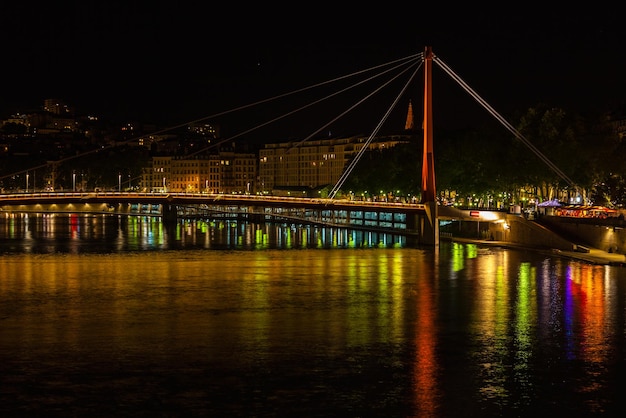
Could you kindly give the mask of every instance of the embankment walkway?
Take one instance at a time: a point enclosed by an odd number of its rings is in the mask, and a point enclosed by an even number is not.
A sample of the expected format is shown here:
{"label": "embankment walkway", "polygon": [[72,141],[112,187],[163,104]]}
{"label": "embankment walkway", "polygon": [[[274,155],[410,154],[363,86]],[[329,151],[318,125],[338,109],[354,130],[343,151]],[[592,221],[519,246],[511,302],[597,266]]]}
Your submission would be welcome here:
{"label": "embankment walkway", "polygon": [[487,246],[497,246],[509,248],[528,249],[528,250],[537,251],[556,256],[579,260],[593,264],[604,265],[610,265],[626,267],[626,255],[623,254],[611,253],[599,249],[586,247],[588,251],[582,251],[554,249],[548,250],[541,248],[536,248],[526,245],[518,244],[505,241],[481,240],[453,237],[455,238],[448,238],[452,241],[464,242]]}

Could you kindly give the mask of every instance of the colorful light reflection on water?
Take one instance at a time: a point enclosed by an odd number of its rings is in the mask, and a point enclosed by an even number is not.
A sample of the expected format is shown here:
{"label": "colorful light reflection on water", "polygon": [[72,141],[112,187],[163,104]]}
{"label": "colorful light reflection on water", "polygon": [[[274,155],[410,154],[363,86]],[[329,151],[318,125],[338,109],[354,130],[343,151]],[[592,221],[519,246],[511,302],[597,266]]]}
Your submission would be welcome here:
{"label": "colorful light reflection on water", "polygon": [[124,223],[105,218],[68,216],[57,218],[6,218],[0,224],[0,330],[0,412],[6,415],[97,415],[308,416],[421,416],[470,417],[550,415],[587,416],[619,416],[626,411],[626,398],[621,394],[626,380],[626,268],[592,265],[533,252],[449,242],[442,243],[439,249],[400,247],[370,235],[359,236],[297,227],[187,222],[168,227],[148,218],[130,218]]}
{"label": "colorful light reflection on water", "polygon": [[139,216],[58,214],[13,214],[0,218],[0,230],[5,237],[0,246],[0,252],[13,247],[35,252],[79,252],[78,246],[82,247],[81,251],[87,251],[90,246],[95,251],[116,251],[157,250],[190,248],[241,249],[292,249],[315,248],[404,247],[407,241],[405,236],[386,233],[307,225],[276,224],[268,223],[259,224],[230,220],[204,220],[180,221],[171,225],[166,225],[157,217]]}

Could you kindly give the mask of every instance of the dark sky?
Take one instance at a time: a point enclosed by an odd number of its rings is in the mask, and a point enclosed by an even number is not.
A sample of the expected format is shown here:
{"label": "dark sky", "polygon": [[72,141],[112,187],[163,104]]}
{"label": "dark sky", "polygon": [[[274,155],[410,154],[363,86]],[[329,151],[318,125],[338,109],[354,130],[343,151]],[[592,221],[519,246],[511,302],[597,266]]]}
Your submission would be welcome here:
{"label": "dark sky", "polygon": [[[626,99],[626,36],[618,11],[607,9],[596,11],[583,8],[552,11],[523,4],[527,9],[508,10],[468,8],[461,10],[452,4],[430,8],[384,2],[367,9],[319,3],[250,7],[236,1],[232,7],[214,6],[213,2],[167,1],[85,1],[50,2],[46,3],[12,2],[0,5],[3,91],[0,97],[0,119],[18,110],[38,108],[45,98],[59,98],[85,112],[170,125],[187,122],[423,51],[427,45],[496,110],[505,115],[542,102],[570,109],[596,110],[621,105]],[[433,93],[437,100],[436,115],[444,115],[451,120],[467,116],[480,107],[446,76],[434,80]],[[412,93],[414,103],[421,101],[421,90]]]}

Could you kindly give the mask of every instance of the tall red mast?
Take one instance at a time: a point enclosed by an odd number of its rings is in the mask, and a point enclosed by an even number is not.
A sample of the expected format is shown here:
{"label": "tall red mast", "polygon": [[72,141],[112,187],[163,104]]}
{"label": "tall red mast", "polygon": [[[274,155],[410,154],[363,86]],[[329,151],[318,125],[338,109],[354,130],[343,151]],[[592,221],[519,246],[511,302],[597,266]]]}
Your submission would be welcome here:
{"label": "tall red mast", "polygon": [[434,167],[433,142],[432,102],[432,63],[433,55],[431,47],[426,47],[424,54],[424,72],[425,76],[424,95],[424,118],[423,122],[424,140],[423,155],[422,178],[422,190],[421,203],[436,202],[435,174]]}

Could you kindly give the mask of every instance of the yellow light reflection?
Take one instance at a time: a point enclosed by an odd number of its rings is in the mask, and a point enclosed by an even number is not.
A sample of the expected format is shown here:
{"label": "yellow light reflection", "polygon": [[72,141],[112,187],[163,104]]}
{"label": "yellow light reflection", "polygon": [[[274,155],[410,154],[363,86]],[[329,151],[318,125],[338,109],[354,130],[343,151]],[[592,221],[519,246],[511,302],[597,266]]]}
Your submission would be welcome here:
{"label": "yellow light reflection", "polygon": [[477,306],[473,309],[474,315],[472,319],[475,329],[472,334],[476,337],[476,350],[471,354],[473,361],[481,367],[481,378],[484,384],[479,389],[479,393],[486,399],[490,400],[508,397],[508,392],[506,378],[506,361],[509,349],[506,343],[509,326],[511,320],[509,310],[511,299],[509,284],[510,278],[506,276],[507,267],[506,252],[496,254],[488,254],[478,259],[480,274],[480,293],[475,298]]}
{"label": "yellow light reflection", "polygon": [[530,391],[528,372],[530,368],[529,363],[532,353],[532,334],[534,330],[533,324],[536,324],[536,314],[537,310],[536,295],[536,270],[528,263],[522,263],[520,266],[517,281],[517,300],[515,314],[515,341],[516,345],[515,350],[515,368],[516,380],[520,386],[520,391]]}

